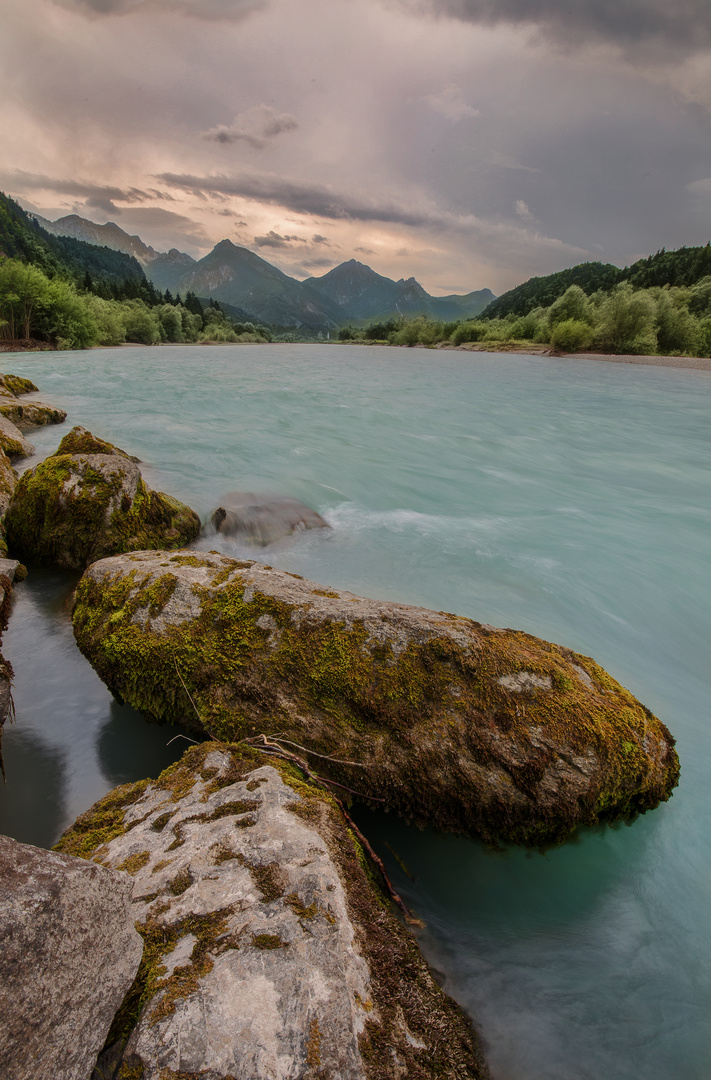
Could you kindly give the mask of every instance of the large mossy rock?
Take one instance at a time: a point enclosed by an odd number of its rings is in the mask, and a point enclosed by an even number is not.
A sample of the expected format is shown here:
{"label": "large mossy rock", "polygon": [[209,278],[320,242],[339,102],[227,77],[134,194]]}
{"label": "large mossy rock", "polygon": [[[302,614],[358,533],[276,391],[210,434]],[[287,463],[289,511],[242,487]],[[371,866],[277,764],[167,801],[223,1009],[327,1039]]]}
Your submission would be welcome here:
{"label": "large mossy rock", "polygon": [[6,1080],[87,1080],[105,1040],[112,1022],[137,973],[142,953],[142,941],[133,924],[130,877],[67,855],[59,855],[0,836],[0,1075]]}
{"label": "large mossy rock", "polygon": [[8,545],[13,554],[28,562],[40,565],[82,569],[95,560],[115,553],[150,548],[175,548],[183,546],[199,534],[201,520],[190,508],[168,495],[148,489],[134,459],[109,443],[96,439],[83,428],[75,427],[62,441],[56,453],[23,474],[17,484],[6,515],[5,524]]}
{"label": "large mossy rock", "polygon": [[576,826],[635,814],[668,799],[680,773],[673,739],[665,726],[592,660],[519,631],[499,629],[454,615],[358,597],[252,561],[239,562],[214,553],[144,552],[100,561],[87,570],[78,587],[73,617],[78,645],[112,691],[154,720],[184,723],[231,741],[276,732],[306,748],[314,770],[415,821],[486,839],[535,845],[565,838]]}
{"label": "large mossy rock", "polygon": [[474,1080],[485,1076],[472,1026],[436,984],[411,935],[395,917],[374,883],[361,849],[332,797],[301,781],[289,766],[244,748],[212,742],[191,749],[157,780],[118,788],[81,817],[57,845],[63,851],[133,875],[132,916],[146,944],[138,976],[117,1017],[94,1075],[163,1080],[168,1077],[204,1077],[210,1080],[316,1080],[328,1077],[340,1080],[435,1080]]}

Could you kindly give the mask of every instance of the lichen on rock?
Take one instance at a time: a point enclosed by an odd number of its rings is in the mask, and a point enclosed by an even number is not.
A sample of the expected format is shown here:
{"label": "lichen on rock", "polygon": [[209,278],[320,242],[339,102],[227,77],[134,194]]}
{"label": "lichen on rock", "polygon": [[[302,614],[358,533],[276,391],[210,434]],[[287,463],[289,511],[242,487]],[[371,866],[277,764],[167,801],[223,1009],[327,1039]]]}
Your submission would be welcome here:
{"label": "lichen on rock", "polygon": [[77,427],[65,437],[57,451],[34,468],[24,473],[17,484],[6,515],[6,535],[12,553],[34,564],[82,569],[94,560],[111,554],[139,549],[181,547],[197,536],[200,528],[199,518],[190,508],[165,493],[153,491],[145,484],[137,464],[128,455]]}
{"label": "lichen on rock", "polygon": [[144,940],[143,960],[134,984],[116,1018],[94,1076],[141,1077],[146,1080],[177,1076],[243,1080],[337,1077],[341,1080],[475,1080],[486,1076],[472,1024],[436,984],[411,934],[398,921],[374,881],[343,815],[330,795],[303,781],[289,765],[244,747],[210,742],[192,748],[156,781],[119,788],[83,815],[59,842],[59,849],[132,874],[133,917]]}
{"label": "lichen on rock", "polygon": [[73,624],[78,645],[114,694],[159,722],[179,722],[230,741],[278,733],[301,746],[315,771],[417,822],[495,842],[512,842],[535,846],[565,839],[579,825],[634,816],[668,799],[680,773],[673,739],[665,725],[591,659],[519,631],[499,629],[451,614],[361,598],[249,561],[238,562],[215,553],[142,552],[96,562],[85,574],[77,590]]}

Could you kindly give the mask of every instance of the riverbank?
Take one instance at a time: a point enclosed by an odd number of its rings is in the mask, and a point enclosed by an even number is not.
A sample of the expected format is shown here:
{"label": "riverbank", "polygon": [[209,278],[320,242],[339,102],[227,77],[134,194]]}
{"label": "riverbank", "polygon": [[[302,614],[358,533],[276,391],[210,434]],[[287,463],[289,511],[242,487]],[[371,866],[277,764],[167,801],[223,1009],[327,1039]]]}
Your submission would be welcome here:
{"label": "riverbank", "polygon": [[704,371],[711,371],[711,358],[684,356],[609,354],[592,352],[562,353],[547,346],[533,343],[524,347],[519,345],[508,346],[507,343],[477,342],[457,346],[442,344],[435,347],[447,351],[479,352],[486,353],[500,353],[510,355],[544,356],[569,360],[592,360],[619,363],[655,366]]}

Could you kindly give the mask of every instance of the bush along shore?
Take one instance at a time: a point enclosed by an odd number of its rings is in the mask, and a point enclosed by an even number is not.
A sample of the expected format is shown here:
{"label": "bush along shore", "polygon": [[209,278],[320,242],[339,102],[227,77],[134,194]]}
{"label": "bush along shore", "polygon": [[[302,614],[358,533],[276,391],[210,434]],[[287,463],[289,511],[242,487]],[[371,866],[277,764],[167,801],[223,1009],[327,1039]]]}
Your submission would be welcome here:
{"label": "bush along shore", "polygon": [[[632,817],[669,798],[680,774],[673,738],[664,725],[592,660],[518,631],[502,630],[451,614],[361,598],[264,565],[181,547],[198,534],[199,520],[190,508],[146,487],[134,457],[76,426],[51,456],[15,483],[13,466],[6,520],[9,549],[32,564],[86,569],[77,589],[73,617],[76,642],[113,693],[156,721],[180,721],[193,729],[199,742],[158,779],[114,789],[73,824],[52,854],[7,840],[1,847],[0,936],[14,946],[0,954],[0,997],[6,1022],[0,1035],[0,1069],[14,1080],[36,1080],[37,1066],[66,1080],[155,1080],[189,1075],[234,1080],[340,1077],[344,1080],[485,1080],[487,1073],[473,1025],[436,984],[406,924],[413,921],[342,800],[359,796],[415,821],[500,844],[544,845],[565,840],[578,825]],[[47,1006],[34,1026],[23,1012],[42,984]],[[110,989],[95,976],[107,964],[114,970]],[[12,395],[24,390],[5,376],[1,385]],[[119,964],[108,941],[123,942]],[[87,937],[88,919],[103,929]]]}
{"label": "bush along shore", "polygon": [[[344,328],[339,333],[339,340],[405,346],[459,346],[475,343],[497,350],[531,349],[537,351],[551,350],[566,353],[591,350],[612,354],[711,357],[711,277],[705,277],[691,286],[658,286],[638,289],[625,280],[606,292],[600,289],[588,296],[579,285],[572,285],[548,306],[537,305],[524,313],[510,311],[504,315],[486,313],[478,318],[454,322],[443,322],[424,317],[375,323],[362,329]],[[496,311],[496,302],[489,306]]]}

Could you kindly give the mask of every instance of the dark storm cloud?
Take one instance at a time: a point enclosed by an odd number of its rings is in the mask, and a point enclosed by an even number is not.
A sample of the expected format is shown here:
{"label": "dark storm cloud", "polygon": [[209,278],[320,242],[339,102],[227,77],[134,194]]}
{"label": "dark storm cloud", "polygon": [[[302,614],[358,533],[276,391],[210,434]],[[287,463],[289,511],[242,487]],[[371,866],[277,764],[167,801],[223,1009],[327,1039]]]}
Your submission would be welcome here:
{"label": "dark storm cloud", "polygon": [[512,23],[539,27],[545,34],[565,42],[585,42],[592,37],[617,44],[630,52],[650,44],[666,50],[689,52],[709,47],[711,43],[711,5],[708,0],[592,0],[401,0],[405,7],[418,12],[427,11],[468,21],[487,24]]}
{"label": "dark storm cloud", "polygon": [[231,125],[218,125],[202,133],[202,139],[226,145],[243,141],[255,149],[263,149],[269,141],[279,135],[296,129],[298,125],[297,119],[288,113],[279,114],[270,106],[263,104],[235,118]]}
{"label": "dark storm cloud", "polygon": [[117,15],[146,10],[163,10],[207,20],[238,20],[265,6],[268,0],[53,0],[57,5],[94,17]]}
{"label": "dark storm cloud", "polygon": [[371,221],[404,225],[414,227],[449,223],[448,215],[432,212],[413,212],[385,203],[369,203],[360,199],[338,194],[319,184],[299,183],[268,175],[244,175],[233,177],[221,176],[201,177],[184,174],[162,173],[158,178],[165,184],[190,192],[199,198],[235,196],[251,199],[266,204],[284,207],[302,214],[309,214],[333,220]]}
{"label": "dark storm cloud", "polygon": [[143,203],[158,199],[174,201],[171,195],[154,189],[122,188],[66,179],[31,173],[20,170],[16,170],[0,174],[0,185],[6,190],[39,191],[51,191],[61,195],[84,199],[87,207],[114,214],[121,214],[121,209],[114,204],[120,202],[131,204]]}
{"label": "dark storm cloud", "polygon": [[255,236],[253,242],[258,247],[284,248],[289,246],[293,243],[307,243],[304,239],[294,235],[280,235],[272,230],[264,236]]}

